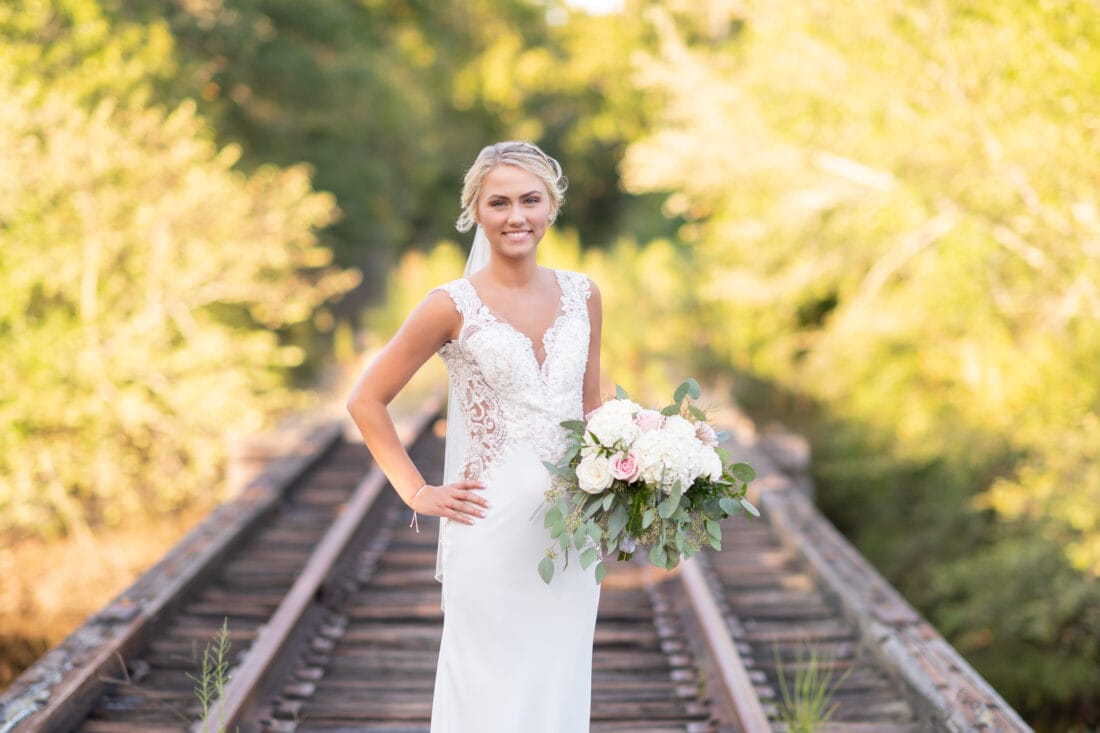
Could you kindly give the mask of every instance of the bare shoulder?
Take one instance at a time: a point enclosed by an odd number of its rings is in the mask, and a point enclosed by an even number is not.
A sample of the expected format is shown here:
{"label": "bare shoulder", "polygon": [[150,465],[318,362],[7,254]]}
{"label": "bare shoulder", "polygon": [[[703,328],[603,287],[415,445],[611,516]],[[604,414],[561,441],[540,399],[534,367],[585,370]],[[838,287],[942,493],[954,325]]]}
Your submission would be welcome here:
{"label": "bare shoulder", "polygon": [[461,325],[461,317],[455,301],[445,288],[436,288],[426,294],[419,304],[410,312],[401,330],[425,337],[434,344],[439,345],[455,337]]}
{"label": "bare shoulder", "polygon": [[600,290],[594,279],[587,275],[582,273],[582,277],[587,281],[587,286],[589,297],[589,302],[590,308],[594,306],[599,307],[601,300]]}

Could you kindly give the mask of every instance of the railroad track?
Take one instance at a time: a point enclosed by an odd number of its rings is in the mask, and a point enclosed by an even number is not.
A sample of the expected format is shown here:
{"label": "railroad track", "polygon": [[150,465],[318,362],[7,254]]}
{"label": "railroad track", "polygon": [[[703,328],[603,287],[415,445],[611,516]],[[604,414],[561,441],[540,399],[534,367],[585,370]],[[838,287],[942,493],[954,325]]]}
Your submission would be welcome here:
{"label": "railroad track", "polygon": [[[359,442],[346,439],[340,426],[324,426],[304,436],[295,451],[273,463],[232,502],[215,513],[149,572],[30,669],[0,696],[0,733],[35,731],[97,733],[161,733],[202,730],[194,679],[204,650],[225,626],[230,643],[231,679],[206,717],[232,730],[272,733],[427,733],[442,618],[439,587],[434,578],[435,522],[423,522],[420,535],[407,528],[407,513]],[[732,449],[758,467],[758,497],[767,521],[726,520],[724,553],[706,553],[669,575],[639,563],[612,564],[602,592],[593,659],[592,733],[700,733],[782,730],[784,680],[791,686],[799,668],[828,671],[835,710],[827,730],[863,733],[909,733],[927,730],[1029,730],[1009,707],[837,536],[755,441],[744,438]],[[403,439],[430,482],[439,478],[443,450],[435,426],[439,404],[430,402],[403,428]]]}

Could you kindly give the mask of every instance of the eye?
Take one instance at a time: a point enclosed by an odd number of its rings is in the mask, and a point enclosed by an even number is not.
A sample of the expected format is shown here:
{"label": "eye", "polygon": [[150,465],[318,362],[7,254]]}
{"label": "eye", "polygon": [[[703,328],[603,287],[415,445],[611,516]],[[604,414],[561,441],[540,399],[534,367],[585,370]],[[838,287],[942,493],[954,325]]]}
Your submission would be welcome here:
{"label": "eye", "polygon": [[490,202],[491,207],[500,208],[506,204],[505,200],[498,199]]}
{"label": "eye", "polygon": [[541,198],[538,196],[532,196],[525,199],[525,203],[529,205],[535,205],[541,202]]}

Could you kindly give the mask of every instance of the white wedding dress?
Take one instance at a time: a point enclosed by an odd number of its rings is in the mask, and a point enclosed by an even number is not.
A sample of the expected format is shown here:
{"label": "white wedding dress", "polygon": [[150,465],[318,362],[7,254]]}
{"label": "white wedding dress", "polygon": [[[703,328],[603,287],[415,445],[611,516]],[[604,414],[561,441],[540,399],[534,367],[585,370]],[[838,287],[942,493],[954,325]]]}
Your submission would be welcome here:
{"label": "white wedding dress", "polygon": [[458,337],[441,350],[465,424],[448,424],[448,430],[468,430],[469,442],[462,464],[464,476],[482,480],[490,507],[486,516],[471,525],[441,521],[438,570],[443,584],[444,626],[436,676],[431,725],[431,733],[586,733],[589,729],[592,645],[599,594],[592,567],[583,572],[575,552],[564,571],[560,557],[552,583],[545,584],[536,570],[551,540],[543,525],[544,495],[551,482],[542,460],[556,460],[562,451],[565,433],[559,422],[583,417],[582,383],[587,361],[590,328],[587,309],[588,279],[582,274],[555,270],[561,293],[559,315],[543,337],[544,361],[540,365],[529,338],[489,311],[468,279],[455,280],[439,288],[449,294],[464,321]]}

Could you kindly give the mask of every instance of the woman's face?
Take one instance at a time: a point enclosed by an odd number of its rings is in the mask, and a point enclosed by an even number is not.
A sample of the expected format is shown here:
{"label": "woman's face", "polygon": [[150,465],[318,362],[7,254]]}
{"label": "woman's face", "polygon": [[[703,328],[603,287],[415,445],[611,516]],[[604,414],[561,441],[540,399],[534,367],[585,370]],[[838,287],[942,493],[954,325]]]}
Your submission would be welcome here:
{"label": "woman's face", "polygon": [[477,222],[483,227],[493,253],[512,258],[520,258],[533,255],[548,226],[551,209],[550,199],[546,187],[538,177],[516,166],[503,164],[492,168],[483,180],[477,204]]}

